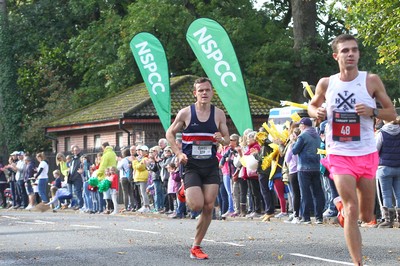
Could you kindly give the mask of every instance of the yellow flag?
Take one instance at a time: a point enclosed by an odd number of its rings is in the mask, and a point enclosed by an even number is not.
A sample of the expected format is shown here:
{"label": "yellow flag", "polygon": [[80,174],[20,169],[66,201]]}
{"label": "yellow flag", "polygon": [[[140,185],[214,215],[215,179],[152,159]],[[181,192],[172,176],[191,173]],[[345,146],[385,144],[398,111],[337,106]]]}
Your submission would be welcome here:
{"label": "yellow flag", "polygon": [[302,119],[301,118],[298,114],[297,112],[296,112],[292,114],[291,117],[294,122],[298,122]]}
{"label": "yellow flag", "polygon": [[309,82],[304,81],[300,82],[303,84],[303,89],[304,87],[307,91],[311,99],[312,97],[313,99],[314,93],[312,91],[312,90],[309,84],[307,83]]}

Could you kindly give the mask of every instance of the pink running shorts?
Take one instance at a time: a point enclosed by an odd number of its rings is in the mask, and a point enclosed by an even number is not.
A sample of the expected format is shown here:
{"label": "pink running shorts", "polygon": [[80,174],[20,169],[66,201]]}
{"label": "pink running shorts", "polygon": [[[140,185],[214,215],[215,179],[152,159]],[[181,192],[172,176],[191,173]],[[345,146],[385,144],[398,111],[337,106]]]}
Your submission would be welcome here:
{"label": "pink running shorts", "polygon": [[379,162],[379,158],[378,151],[370,154],[359,156],[345,156],[330,154],[328,154],[326,158],[321,159],[321,163],[329,170],[330,174],[330,178],[333,179],[333,175],[351,175],[355,177],[357,181],[362,177],[368,179],[372,179],[375,177]]}

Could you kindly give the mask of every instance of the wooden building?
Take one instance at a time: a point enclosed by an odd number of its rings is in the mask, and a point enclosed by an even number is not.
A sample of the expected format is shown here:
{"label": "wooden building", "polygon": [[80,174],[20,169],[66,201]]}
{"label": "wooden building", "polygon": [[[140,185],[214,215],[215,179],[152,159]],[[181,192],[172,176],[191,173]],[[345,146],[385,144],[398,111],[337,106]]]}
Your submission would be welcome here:
{"label": "wooden building", "polygon": [[[53,152],[60,152],[69,153],[71,145],[77,145],[84,150],[98,150],[103,142],[108,141],[118,152],[120,147],[127,146],[134,144],[147,144],[149,147],[157,145],[159,139],[165,137],[165,133],[144,83],[140,83],[121,92],[116,95],[107,97],[92,104],[69,113],[51,122],[45,129],[46,135],[53,140]],[[192,93],[194,80],[198,77],[187,75],[185,76],[175,77],[171,78],[171,113],[173,119],[179,110],[195,102]],[[267,120],[270,108],[279,106],[279,103],[254,95],[248,94],[254,129],[258,129]],[[238,133],[228,114],[227,121],[230,133]],[[224,107],[216,93],[212,103],[225,111]]]}

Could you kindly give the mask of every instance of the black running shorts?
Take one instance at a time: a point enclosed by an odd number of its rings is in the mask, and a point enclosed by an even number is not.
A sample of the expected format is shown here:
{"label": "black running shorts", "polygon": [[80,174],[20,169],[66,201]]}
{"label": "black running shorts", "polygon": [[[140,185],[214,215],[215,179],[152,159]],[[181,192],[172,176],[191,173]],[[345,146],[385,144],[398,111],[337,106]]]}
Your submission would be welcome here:
{"label": "black running shorts", "polygon": [[202,187],[202,185],[207,184],[220,184],[218,160],[216,157],[211,159],[203,160],[189,159],[185,166],[184,175],[184,183],[185,189],[196,186]]}

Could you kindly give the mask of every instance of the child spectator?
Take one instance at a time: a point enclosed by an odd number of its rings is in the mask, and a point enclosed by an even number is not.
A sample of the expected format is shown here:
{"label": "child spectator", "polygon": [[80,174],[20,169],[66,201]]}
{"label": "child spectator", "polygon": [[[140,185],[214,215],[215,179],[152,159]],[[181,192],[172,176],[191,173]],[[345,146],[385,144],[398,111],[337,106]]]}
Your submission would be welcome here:
{"label": "child spectator", "polygon": [[[111,188],[106,191],[103,192],[103,199],[104,199],[106,204],[105,205],[105,209],[103,213],[106,214],[110,214],[113,208],[112,206],[111,193]],[[110,173],[110,168],[106,168],[105,171],[105,175],[106,179],[110,180],[112,183],[111,171]]]}
{"label": "child spectator", "polygon": [[56,203],[57,201],[59,202],[58,205],[59,206],[63,200],[68,200],[72,199],[72,195],[68,189],[66,188],[59,188],[56,192],[52,199],[49,203],[46,203],[46,205],[50,205]]}
{"label": "child spectator", "polygon": [[[62,187],[61,174],[60,170],[57,169],[53,171],[53,175],[54,179],[55,179],[51,185],[50,189],[52,197],[53,198],[55,197],[57,190],[61,188]],[[60,204],[56,206],[55,205],[54,209],[59,209],[61,207]]]}
{"label": "child spectator", "polygon": [[113,215],[118,214],[118,204],[117,200],[118,194],[118,181],[117,168],[114,166],[110,167],[109,168],[110,173],[109,180],[111,181],[111,185],[110,190],[111,198],[114,208],[112,213],[110,214]]}
{"label": "child spectator", "polygon": [[[90,192],[90,198],[92,202],[92,209],[90,209],[89,213],[93,214],[96,213],[100,213],[100,208],[99,203],[100,197],[97,186],[94,186],[88,185],[88,189]],[[92,167],[90,169],[91,173],[91,177],[97,178],[97,171],[92,171],[96,168],[95,167],[93,164]]]}
{"label": "child spectator", "polygon": [[[174,203],[173,209],[176,210],[177,208],[177,204],[176,197],[177,197],[176,193],[178,192],[179,188],[181,185],[181,178],[177,167],[175,163],[173,162],[172,162],[168,164],[167,169],[169,173],[170,177],[168,181],[168,191],[167,189],[169,199]],[[176,211],[174,211],[174,213],[170,215],[171,218],[178,218],[178,217],[176,217]],[[180,217],[179,218],[183,218],[184,217]]]}
{"label": "child spectator", "polygon": [[68,168],[70,168],[71,164],[71,162],[73,158],[71,155],[67,155],[66,158],[66,163]]}

